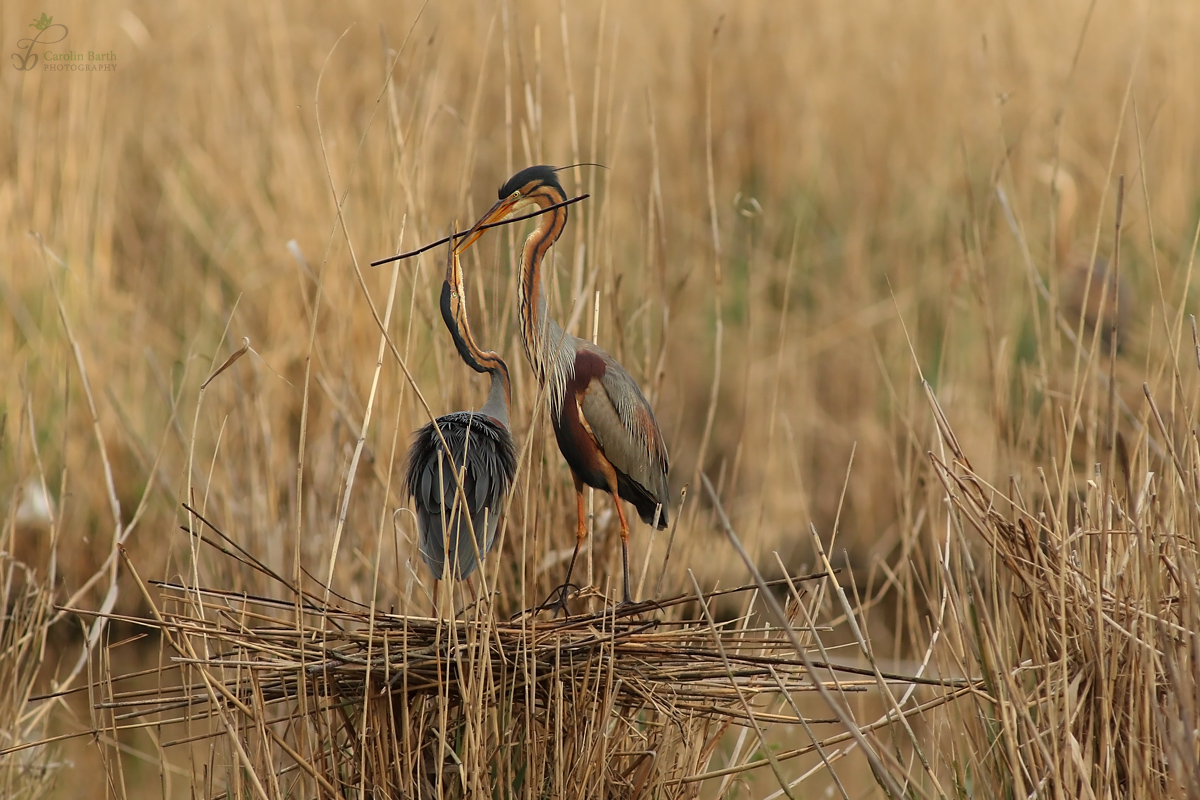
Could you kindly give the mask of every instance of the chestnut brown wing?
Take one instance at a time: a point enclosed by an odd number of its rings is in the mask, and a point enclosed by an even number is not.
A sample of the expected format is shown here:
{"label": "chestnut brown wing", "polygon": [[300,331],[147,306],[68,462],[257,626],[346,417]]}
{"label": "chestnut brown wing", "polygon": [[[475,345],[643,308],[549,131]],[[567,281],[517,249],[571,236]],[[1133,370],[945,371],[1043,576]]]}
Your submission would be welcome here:
{"label": "chestnut brown wing", "polygon": [[667,479],[669,464],[667,450],[652,409],[632,377],[610,356],[597,348],[587,348],[590,354],[604,360],[603,373],[591,380],[580,401],[580,410],[602,453],[618,472],[620,495],[636,506],[643,521],[652,524],[656,506],[663,506],[659,515],[660,528],[668,524],[669,494]]}

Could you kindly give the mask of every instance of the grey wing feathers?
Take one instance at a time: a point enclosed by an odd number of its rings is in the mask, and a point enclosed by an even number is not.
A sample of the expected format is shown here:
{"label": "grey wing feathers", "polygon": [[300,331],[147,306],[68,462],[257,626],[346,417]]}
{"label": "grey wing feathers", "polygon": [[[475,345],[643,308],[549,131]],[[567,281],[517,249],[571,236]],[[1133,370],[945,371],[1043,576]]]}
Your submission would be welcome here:
{"label": "grey wing feathers", "polygon": [[[470,412],[459,412],[441,417],[436,421],[449,448],[448,455],[431,422],[415,433],[408,457],[405,485],[414,499],[418,524],[421,556],[437,579],[443,579],[448,565],[450,577],[461,580],[469,576],[493,544],[499,517],[515,473],[516,455],[510,432],[487,416]],[[463,503],[457,502],[458,488],[454,473],[466,463],[463,478]],[[469,534],[473,528],[475,539]]]}
{"label": "grey wing feathers", "polygon": [[603,354],[607,369],[599,382],[604,392],[596,392],[594,382],[592,390],[586,393],[582,405],[583,414],[605,456],[644,498],[625,497],[637,506],[644,521],[652,523],[655,504],[662,504],[659,522],[664,525],[668,517],[669,493],[667,479],[669,464],[666,447],[652,410],[633,378],[607,354]]}

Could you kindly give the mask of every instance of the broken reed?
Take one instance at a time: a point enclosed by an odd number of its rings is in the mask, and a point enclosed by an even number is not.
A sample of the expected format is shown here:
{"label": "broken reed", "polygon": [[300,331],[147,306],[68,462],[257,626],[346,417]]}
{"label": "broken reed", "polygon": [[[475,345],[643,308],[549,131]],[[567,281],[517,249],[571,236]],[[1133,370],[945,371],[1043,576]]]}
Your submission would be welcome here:
{"label": "broken reed", "polygon": [[42,533],[20,525],[16,513],[8,516],[0,530],[0,719],[5,720],[0,730],[0,798],[36,798],[47,794],[62,763],[55,748],[37,747],[4,752],[45,738],[48,726],[49,708],[31,703],[38,687],[38,674],[46,656],[50,622],[54,617],[53,599],[46,582],[38,580],[36,573],[13,556],[14,542],[19,534]]}
{"label": "broken reed", "polygon": [[[1195,733],[1200,700],[1200,492],[1200,440],[1173,430],[1147,387],[1141,426],[1124,421],[1104,436],[1092,469],[1080,476],[1068,460],[1031,487],[1011,478],[1006,490],[991,485],[972,465],[931,390],[928,395],[943,448],[929,457],[961,532],[979,534],[986,548],[963,547],[952,566],[953,586],[970,634],[965,658],[985,689],[974,694],[975,712],[956,707],[966,735],[948,738],[939,756],[963,786],[984,775],[995,785],[984,796],[1200,798],[1200,742]],[[1173,396],[1174,422],[1195,430],[1196,396],[1193,389]]]}
{"label": "broken reed", "polygon": [[[816,688],[781,629],[744,616],[730,623],[717,624],[703,607],[722,595],[740,595],[751,605],[754,587],[670,599],[557,620],[529,614],[496,621],[488,605],[473,619],[445,620],[392,614],[337,597],[327,606],[323,587],[306,592],[273,575],[284,588],[279,599],[173,583],[146,585],[126,561],[147,599],[166,653],[154,688],[123,689],[120,675],[105,675],[106,695],[95,705],[110,737],[137,727],[156,729],[164,752],[185,745],[202,745],[210,763],[192,770],[204,796],[235,796],[245,791],[262,796],[398,796],[415,790],[437,796],[476,796],[500,790],[507,796],[560,796],[586,788],[597,796],[641,796],[655,790],[670,796],[694,796],[725,733],[733,726],[830,725],[834,719],[801,719],[791,695]],[[786,581],[789,619],[816,619],[819,594],[804,588],[831,578],[824,572]],[[877,684],[869,669],[861,680],[829,676],[837,692],[856,692]],[[760,744],[750,748],[736,772],[766,766]],[[808,644],[820,629],[794,624]],[[252,562],[225,545],[221,551],[250,567]]]}

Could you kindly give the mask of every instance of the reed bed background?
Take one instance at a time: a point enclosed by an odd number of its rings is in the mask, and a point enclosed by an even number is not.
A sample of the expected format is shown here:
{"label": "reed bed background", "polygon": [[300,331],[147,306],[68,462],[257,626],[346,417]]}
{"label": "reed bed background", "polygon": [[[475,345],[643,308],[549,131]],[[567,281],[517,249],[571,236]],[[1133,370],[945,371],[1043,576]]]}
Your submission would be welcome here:
{"label": "reed bed background", "polygon": [[[177,630],[156,616],[183,589],[291,602],[289,592],[315,591],[336,610],[426,618],[431,607],[398,474],[409,434],[429,415],[479,406],[485,390],[457,359],[434,308],[444,251],[374,270],[366,262],[439,237],[489,206],[504,178],[527,164],[601,162],[564,173],[566,189],[592,197],[573,208],[548,270],[553,308],[578,336],[593,336],[636,377],[655,408],[672,456],[671,491],[687,493],[667,560],[667,537],[638,526],[632,558],[639,597],[691,596],[657,618],[715,649],[728,628],[776,638],[773,658],[816,658],[867,670],[871,678],[849,693],[847,673],[816,672],[797,682],[834,681],[832,694],[787,693],[750,705],[726,733],[667,708],[614,712],[608,703],[560,705],[586,721],[577,739],[548,728],[524,741],[539,754],[556,740],[591,755],[555,763],[588,766],[612,796],[768,796],[793,783],[792,792],[884,797],[1198,797],[1200,446],[1195,435],[1200,354],[1189,315],[1200,216],[1200,16],[1188,3],[73,3],[53,10],[22,2],[0,8],[2,41],[11,51],[45,11],[70,33],[57,48],[115,52],[117,69],[109,74],[5,70],[0,78],[10,137],[0,137],[0,788],[6,796],[286,795],[268,779],[295,751],[344,757],[346,739],[302,740],[302,725],[218,729],[214,738],[180,742],[182,725],[113,697],[176,698],[215,662],[181,667]],[[573,537],[572,484],[537,404],[515,325],[513,264],[525,227],[494,231],[472,250],[466,266],[474,331],[513,371],[519,478],[496,553],[482,577],[494,593],[479,629],[492,642],[509,615],[540,601],[564,569]],[[1076,251],[1114,257],[1134,299],[1115,357],[1062,301],[1053,248],[1057,197],[1040,173],[1060,163],[1076,176],[1082,205],[1071,231]],[[596,589],[576,610],[600,611],[620,574],[614,513],[596,497],[583,575]],[[498,711],[458,728],[446,715],[450,690],[429,702],[424,731],[457,756],[496,741]],[[774,615],[761,592],[702,597],[714,590],[753,583],[735,540],[763,578],[823,572],[809,594]],[[358,750],[441,777],[419,791],[448,797],[483,785],[454,780],[426,750]],[[588,747],[618,733],[671,767],[640,774],[632,744],[612,765]],[[832,734],[793,724],[742,727],[747,711],[835,720]],[[247,554],[238,559],[203,544],[187,503]],[[237,706],[212,684],[194,702],[228,712]],[[173,611],[224,627],[214,602]],[[260,742],[238,772],[238,742]],[[534,785],[501,784],[515,796],[536,796]],[[313,796],[334,796],[307,772]],[[457,729],[488,735],[452,742]]]}

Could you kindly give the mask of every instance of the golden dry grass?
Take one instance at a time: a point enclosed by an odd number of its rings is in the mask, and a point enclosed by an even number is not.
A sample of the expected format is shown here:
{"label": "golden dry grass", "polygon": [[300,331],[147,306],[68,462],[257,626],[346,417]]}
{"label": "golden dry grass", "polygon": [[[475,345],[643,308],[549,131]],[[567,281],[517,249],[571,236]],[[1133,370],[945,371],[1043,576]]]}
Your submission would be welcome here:
{"label": "golden dry grass", "polygon": [[[480,405],[484,386],[457,361],[434,307],[441,254],[373,270],[365,263],[477,218],[505,177],[528,163],[603,162],[567,173],[567,190],[587,191],[552,259],[555,311],[622,360],[654,404],[672,456],[672,491],[688,486],[665,591],[689,591],[688,567],[703,588],[749,582],[698,482],[707,472],[735,528],[766,577],[811,569],[824,546],[878,660],[986,680],[976,696],[928,714],[889,746],[914,796],[1177,797],[1196,785],[1197,631],[1197,365],[1187,318],[1200,202],[1200,106],[1193,102],[1200,12],[1187,4],[930,3],[502,3],[116,5],[105,2],[49,10],[23,1],[0,7],[2,42],[11,51],[43,10],[68,27],[73,50],[115,50],[118,70],[101,75],[3,71],[0,98],[11,121],[0,147],[0,297],[0,398],[5,587],[4,647],[41,652],[42,620],[56,619],[41,677],[6,656],[0,677],[5,742],[102,727],[82,686],[171,654],[142,640],[115,647],[139,628],[56,612],[48,603],[144,618],[151,610],[118,559],[118,541],[142,575],[261,595],[278,588],[181,534],[186,500],[260,559],[298,583],[300,565],[355,601],[425,615],[430,601],[397,473],[409,433],[434,414]],[[540,600],[557,579],[573,530],[570,478],[539,413],[516,331],[512,262],[523,228],[489,235],[466,264],[477,339],[505,354],[514,370],[516,441],[528,444],[502,541],[486,566],[500,616]],[[1057,316],[1052,194],[1036,173],[1056,161],[1071,166],[1082,192],[1076,250],[1112,255],[1118,176],[1125,176],[1119,267],[1137,299],[1123,353],[1111,366],[1076,319]],[[42,752],[40,764],[102,764],[113,795],[162,788],[167,773],[153,733]],[[619,569],[611,503],[599,495],[585,576],[604,591]],[[863,770],[860,748],[810,775],[797,791],[882,792]],[[71,793],[96,781],[2,757],[0,779]],[[650,593],[666,543],[639,526],[632,561]],[[854,642],[851,619],[830,592],[816,613],[837,641]],[[769,795],[778,779],[767,769],[747,785],[713,780],[703,790]],[[845,702],[864,725],[892,706],[883,694]],[[381,316],[415,386],[381,339],[372,306]],[[49,688],[79,689],[70,701],[26,702]],[[200,386],[247,339],[254,350]],[[36,504],[43,481],[55,502],[48,516]],[[788,732],[776,742],[783,752],[808,740]]]}

